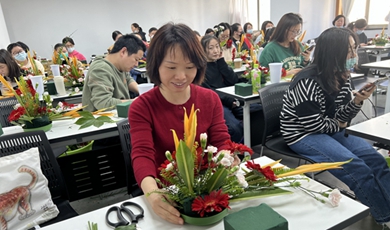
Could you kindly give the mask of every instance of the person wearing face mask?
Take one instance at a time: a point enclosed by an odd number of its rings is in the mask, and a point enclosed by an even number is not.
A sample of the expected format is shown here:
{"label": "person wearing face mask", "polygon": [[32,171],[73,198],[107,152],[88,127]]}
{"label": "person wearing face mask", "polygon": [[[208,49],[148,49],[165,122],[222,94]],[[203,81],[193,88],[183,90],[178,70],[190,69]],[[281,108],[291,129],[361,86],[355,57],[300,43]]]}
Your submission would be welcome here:
{"label": "person wearing face mask", "polygon": [[337,15],[333,21],[332,22],[333,26],[337,27],[338,28],[342,28],[346,26],[346,19],[344,15]]}
{"label": "person wearing face mask", "polygon": [[366,46],[368,41],[368,39],[364,31],[368,25],[366,19],[362,18],[363,19],[359,19],[354,22],[349,23],[347,27],[351,30],[356,33],[359,39],[359,43],[357,43],[361,46]]}
{"label": "person wearing face mask", "polygon": [[131,25],[131,29],[133,33],[141,34],[140,35],[142,40],[145,42],[147,41],[146,38],[145,34],[146,35],[145,31],[144,33],[142,29],[137,23],[132,23]]}
{"label": "person wearing face mask", "polygon": [[62,42],[65,46],[68,51],[69,58],[70,57],[75,57],[81,62],[85,64],[87,64],[87,61],[84,55],[79,52],[75,50],[75,43],[73,39],[69,37],[66,37],[62,39]]}
{"label": "person wearing face mask", "polygon": [[[15,78],[19,78],[21,74],[20,68],[16,61],[15,60],[6,49],[1,49],[0,52],[0,73],[13,87],[17,87],[16,83]],[[2,96],[10,97],[14,95],[12,91],[11,91],[5,86],[0,83],[0,91]]]}
{"label": "person wearing face mask", "polygon": [[256,42],[257,37],[261,35],[261,32],[259,31],[255,31],[253,30],[253,26],[250,22],[246,22],[248,23],[245,23],[243,27],[244,33],[245,33],[247,38],[251,40],[252,44],[255,40]]}
{"label": "person wearing face mask", "polygon": [[[12,43],[8,45],[7,50],[15,59],[19,65],[22,70],[26,70],[31,69],[32,66],[27,54],[28,50],[26,50],[22,47],[26,47],[25,46],[18,42],[14,43]],[[35,60],[36,65],[38,69],[42,75],[45,75],[45,70],[42,64],[37,60]],[[22,74],[27,74],[25,73],[24,73]]]}
{"label": "person wearing face mask", "polygon": [[[241,40],[241,35],[243,34],[243,30],[241,25],[238,23],[234,23],[231,27],[231,37],[233,41],[233,45],[238,49],[238,44]],[[245,36],[244,41],[241,47],[241,51],[245,50],[249,51],[252,46],[251,41],[246,37]]]}
{"label": "person wearing face mask", "polygon": [[356,63],[358,40],[356,34],[345,28],[337,28],[333,27],[324,31],[317,40],[312,64],[297,74],[293,79],[283,98],[283,104],[280,116],[281,133],[292,151],[316,162],[335,162],[352,160],[348,163],[343,165],[341,170],[329,170],[330,173],[343,182],[352,190],[359,201],[369,207],[372,217],[380,224],[390,227],[390,171],[384,157],[374,149],[372,145],[363,139],[352,135],[345,135],[345,128],[350,120],[355,117],[371,94],[375,91],[375,87],[360,91],[352,91],[350,68]]}
{"label": "person wearing face mask", "polygon": [[[67,58],[69,57],[68,52],[64,44],[60,43],[57,43],[54,47],[54,51],[57,51],[58,55],[59,53],[60,59],[63,61],[60,63],[56,63],[59,64],[69,64],[66,61],[65,57]],[[77,61],[77,65],[79,69],[84,70],[84,67],[82,63],[78,60]],[[70,61],[69,58],[68,61]]]}

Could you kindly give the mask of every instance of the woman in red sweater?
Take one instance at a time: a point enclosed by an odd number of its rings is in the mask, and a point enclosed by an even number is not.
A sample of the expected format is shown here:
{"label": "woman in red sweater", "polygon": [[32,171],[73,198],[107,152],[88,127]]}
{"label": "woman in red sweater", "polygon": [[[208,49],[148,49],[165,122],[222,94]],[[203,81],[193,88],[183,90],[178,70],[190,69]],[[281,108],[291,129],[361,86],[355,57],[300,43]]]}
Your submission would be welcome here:
{"label": "woman in red sweater", "polygon": [[[165,151],[171,151],[175,150],[171,129],[175,129],[179,139],[183,139],[184,129],[183,120],[185,107],[189,112],[193,103],[199,111],[197,115],[198,121],[196,141],[200,142],[199,137],[200,133],[207,133],[209,144],[221,149],[228,147],[223,143],[230,138],[223,117],[223,109],[218,95],[211,90],[197,86],[203,82],[207,61],[204,52],[192,29],[185,25],[168,23],[159,29],[151,42],[148,52],[148,58],[147,73],[151,79],[157,86],[141,96],[131,104],[129,111],[129,117],[132,150],[131,155],[134,172],[137,182],[145,194],[158,189],[155,179],[159,175],[158,168],[165,159]],[[157,215],[170,222],[177,224],[184,224],[179,211],[169,204],[161,194],[153,193],[146,197],[148,201]]]}

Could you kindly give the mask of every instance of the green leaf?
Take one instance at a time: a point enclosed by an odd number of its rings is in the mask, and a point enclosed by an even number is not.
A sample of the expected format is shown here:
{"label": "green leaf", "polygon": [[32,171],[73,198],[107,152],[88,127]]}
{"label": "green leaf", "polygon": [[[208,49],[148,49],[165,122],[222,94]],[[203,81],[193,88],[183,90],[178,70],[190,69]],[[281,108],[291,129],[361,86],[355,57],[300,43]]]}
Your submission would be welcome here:
{"label": "green leaf", "polygon": [[280,187],[275,187],[273,188],[263,189],[257,190],[247,191],[243,193],[238,196],[229,199],[229,202],[233,202],[258,198],[268,197],[271,196],[288,194],[293,193],[293,192],[279,188]]}
{"label": "green leaf", "polygon": [[194,161],[193,156],[190,149],[186,146],[186,143],[182,140],[180,140],[176,155],[177,164],[179,173],[183,179],[188,189],[191,193],[193,192],[194,178]]}
{"label": "green leaf", "polygon": [[75,124],[80,125],[84,124],[84,123],[90,119],[83,117],[79,118],[75,123]]}
{"label": "green leaf", "polygon": [[228,174],[228,170],[225,169],[225,168],[221,168],[217,170],[207,182],[207,189],[209,193],[212,191],[217,189],[221,187]]}
{"label": "green leaf", "polygon": [[81,125],[79,129],[82,129],[90,126],[94,124],[95,120],[96,119],[90,119],[88,120],[87,120]]}
{"label": "green leaf", "polygon": [[87,111],[79,111],[77,112],[81,115],[80,116],[87,118],[94,118],[93,114],[91,112]]}
{"label": "green leaf", "polygon": [[109,122],[111,123],[116,122],[109,117],[107,116],[101,116],[95,119],[97,120],[105,122]]}
{"label": "green leaf", "polygon": [[95,119],[93,125],[98,128],[101,127],[104,123],[105,122],[97,119]]}

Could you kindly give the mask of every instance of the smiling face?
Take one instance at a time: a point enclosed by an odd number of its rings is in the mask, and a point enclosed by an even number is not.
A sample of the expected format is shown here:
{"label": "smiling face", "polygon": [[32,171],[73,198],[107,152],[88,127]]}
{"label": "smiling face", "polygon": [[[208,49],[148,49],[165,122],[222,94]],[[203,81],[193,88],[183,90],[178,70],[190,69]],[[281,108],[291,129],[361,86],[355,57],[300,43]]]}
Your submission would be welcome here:
{"label": "smiling face", "polygon": [[220,56],[220,47],[219,42],[215,39],[211,39],[209,43],[206,48],[207,58],[208,61],[211,62],[216,61]]}
{"label": "smiling face", "polygon": [[226,30],[222,32],[219,36],[219,38],[220,42],[228,40],[230,36],[230,31],[231,30],[227,29]]}
{"label": "smiling face", "polygon": [[173,94],[185,92],[189,90],[189,86],[193,81],[197,73],[197,69],[194,63],[193,63],[184,56],[182,51],[180,47],[176,46],[175,47],[169,48],[159,68],[159,72],[161,83],[160,88],[164,93]]}

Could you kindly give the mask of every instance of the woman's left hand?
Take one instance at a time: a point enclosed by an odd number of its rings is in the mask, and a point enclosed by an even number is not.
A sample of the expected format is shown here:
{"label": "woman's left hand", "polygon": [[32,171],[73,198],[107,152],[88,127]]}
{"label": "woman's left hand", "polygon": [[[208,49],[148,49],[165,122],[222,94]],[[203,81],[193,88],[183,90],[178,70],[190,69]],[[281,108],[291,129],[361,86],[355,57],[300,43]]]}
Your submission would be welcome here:
{"label": "woman's left hand", "polygon": [[311,53],[312,51],[307,50],[301,53],[304,58],[305,63],[306,62],[309,62],[310,60]]}
{"label": "woman's left hand", "polygon": [[354,92],[354,97],[355,95],[354,102],[357,105],[362,104],[360,103],[370,97],[372,93],[376,90],[376,86],[375,86],[373,87],[368,91],[363,90],[360,92],[358,91]]}

